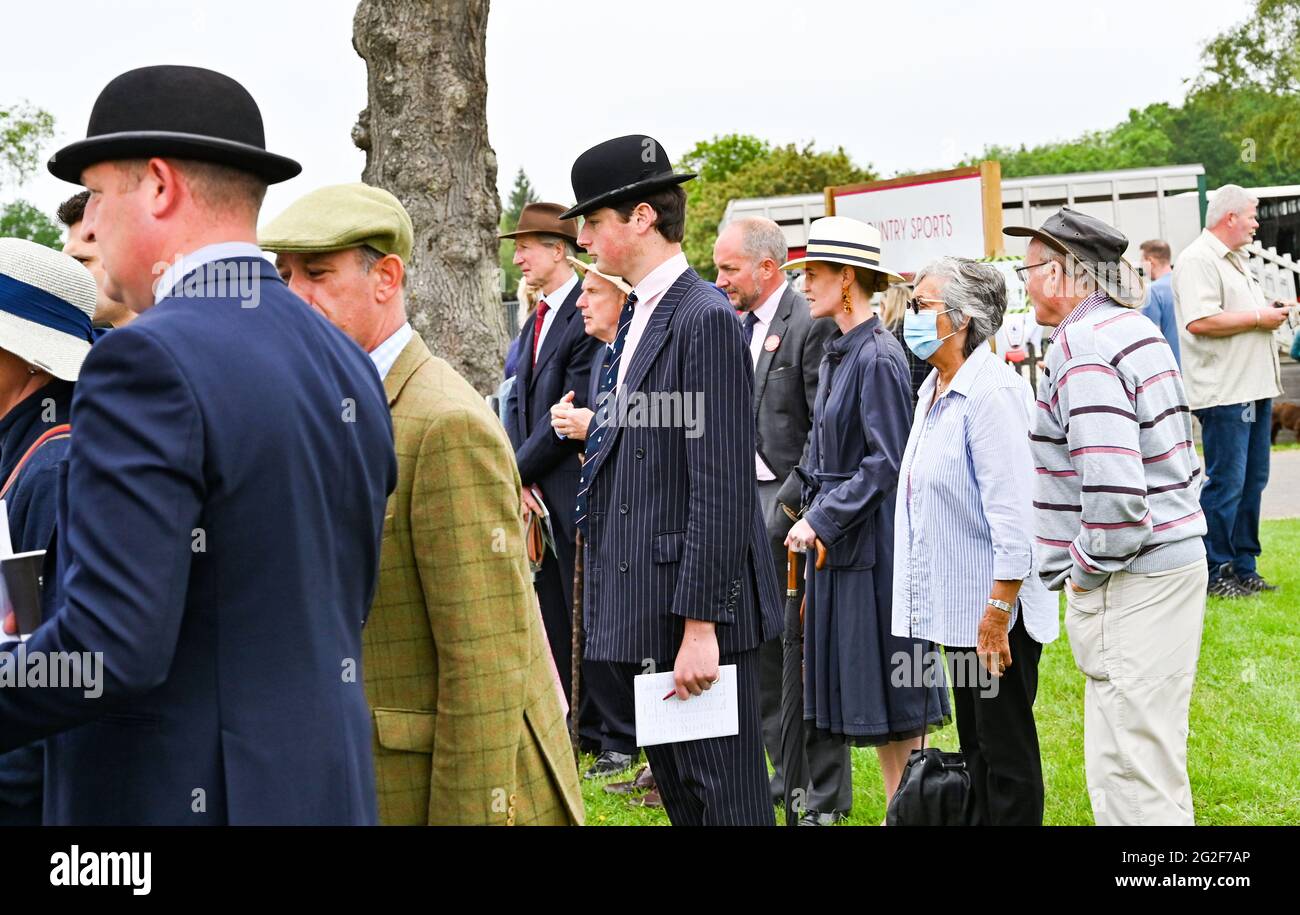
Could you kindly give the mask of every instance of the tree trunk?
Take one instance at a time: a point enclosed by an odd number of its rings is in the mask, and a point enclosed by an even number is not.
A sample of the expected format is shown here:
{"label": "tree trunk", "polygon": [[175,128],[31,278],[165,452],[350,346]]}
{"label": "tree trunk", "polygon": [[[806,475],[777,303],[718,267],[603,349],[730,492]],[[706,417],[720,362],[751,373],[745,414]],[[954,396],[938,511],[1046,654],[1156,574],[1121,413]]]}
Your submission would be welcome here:
{"label": "tree trunk", "polygon": [[509,336],[501,300],[497,238],[500,204],[496,188],[497,160],[487,138],[485,53],[489,0],[360,0],[354,19],[353,45],[368,67],[368,104],[352,131],[355,144],[367,153],[363,181],[391,192],[405,205],[414,223],[414,242],[406,300],[411,323],[435,352],[449,361],[481,394],[491,393],[498,386]]}

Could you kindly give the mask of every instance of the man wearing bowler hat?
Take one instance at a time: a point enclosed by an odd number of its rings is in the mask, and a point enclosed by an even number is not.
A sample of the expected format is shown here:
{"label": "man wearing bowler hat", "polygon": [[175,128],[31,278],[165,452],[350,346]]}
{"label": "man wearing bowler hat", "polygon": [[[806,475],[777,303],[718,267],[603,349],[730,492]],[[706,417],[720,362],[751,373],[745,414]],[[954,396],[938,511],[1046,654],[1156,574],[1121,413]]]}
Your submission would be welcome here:
{"label": "man wearing bowler hat", "polygon": [[[600,369],[597,412],[591,423],[578,497],[578,524],[585,532],[586,657],[615,664],[623,690],[631,695],[636,674],[672,669],[677,701],[690,701],[718,682],[721,667],[736,664],[739,734],[649,747],[646,752],[671,821],[685,825],[770,825],[774,823],[760,726],[757,648],[781,630],[778,593],[754,476],[753,367],[739,324],[727,300],[689,268],[682,250],[686,196],[680,185],[694,175],[674,173],[664,148],[650,136],[632,135],[610,140],[584,152],[572,167],[572,184],[578,204],[563,215],[586,217],[578,242],[596,258],[596,267],[634,285]],[[645,404],[683,403],[680,417],[645,409]]]}
{"label": "man wearing bowler hat", "polygon": [[[559,218],[566,208],[558,203],[526,204],[515,229],[500,236],[515,241],[514,263],[520,267],[525,282],[542,292],[533,317],[520,331],[514,389],[508,401],[505,424],[515,455],[522,484],[522,503],[539,524],[547,514],[553,541],[546,546],[534,583],[549,643],[567,697],[571,695],[572,617],[575,552],[574,516],[583,442],[558,436],[550,425],[550,407],[571,391],[577,407],[586,407],[591,363],[599,341],[586,335],[576,303],[583,290],[568,257],[577,252],[578,220]],[[570,712],[579,716],[579,741],[598,757],[586,774],[593,778],[617,774],[630,766],[637,751],[631,727],[602,729],[598,700],[606,700],[607,686],[602,680],[603,670],[583,671],[580,705]]]}
{"label": "man wearing bowler hat", "polygon": [[27,653],[82,652],[103,659],[99,696],[82,688],[0,689],[0,751],[48,736],[45,822],[57,824],[372,824],[377,819],[369,720],[362,679],[361,629],[375,588],[385,504],[397,476],[388,406],[378,374],[365,353],[288,290],[256,245],[256,221],[266,186],[297,175],[298,163],[265,150],[260,110],[242,85],[221,74],[193,67],[165,66],[129,71],[110,82],[94,104],[86,138],[61,149],[48,164],[53,174],[91,190],[80,232],[98,241],[108,293],[141,316],[98,341],[85,361],[71,411],[75,433],[61,483],[58,525],[63,605],[26,643]]}

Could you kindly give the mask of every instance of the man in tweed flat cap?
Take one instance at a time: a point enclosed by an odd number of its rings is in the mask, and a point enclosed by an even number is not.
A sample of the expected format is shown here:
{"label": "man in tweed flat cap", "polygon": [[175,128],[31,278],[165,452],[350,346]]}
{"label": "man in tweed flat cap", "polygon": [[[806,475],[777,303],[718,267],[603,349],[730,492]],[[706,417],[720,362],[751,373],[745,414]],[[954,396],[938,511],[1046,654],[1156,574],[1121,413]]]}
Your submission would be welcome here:
{"label": "man in tweed flat cap", "polygon": [[360,184],[324,187],[300,199],[261,231],[261,246],[277,254],[277,269],[290,288],[368,351],[383,381],[392,415],[398,462],[398,484],[387,505],[378,590],[363,636],[366,695],[371,705],[379,814],[383,824],[581,824],[583,812],[564,715],[522,543],[520,485],[511,447],[498,421],[472,387],[443,360],[435,356],[407,322],[403,291],[412,242],[411,220],[399,201],[386,191]]}

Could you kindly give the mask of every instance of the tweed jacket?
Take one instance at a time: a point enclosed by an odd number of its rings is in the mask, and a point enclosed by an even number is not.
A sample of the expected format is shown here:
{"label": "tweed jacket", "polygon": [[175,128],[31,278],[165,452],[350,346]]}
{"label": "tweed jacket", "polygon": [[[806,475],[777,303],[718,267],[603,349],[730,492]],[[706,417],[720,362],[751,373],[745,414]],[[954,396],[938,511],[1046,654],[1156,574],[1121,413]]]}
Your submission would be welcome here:
{"label": "tweed jacket", "polygon": [[511,447],[501,425],[472,387],[416,335],[405,347],[385,379],[398,457],[398,482],[384,521],[379,586],[363,636],[366,696],[371,706],[379,814],[383,824],[580,824],[584,817],[576,769],[522,540],[519,479]]}

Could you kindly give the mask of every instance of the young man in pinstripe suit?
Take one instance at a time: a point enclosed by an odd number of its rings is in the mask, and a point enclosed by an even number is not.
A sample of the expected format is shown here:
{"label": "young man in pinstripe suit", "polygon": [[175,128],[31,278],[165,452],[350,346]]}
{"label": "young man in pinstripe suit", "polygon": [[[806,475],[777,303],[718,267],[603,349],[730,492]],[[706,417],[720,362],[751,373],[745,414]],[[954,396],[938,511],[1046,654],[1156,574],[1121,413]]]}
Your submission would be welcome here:
{"label": "young man in pinstripe suit", "polygon": [[571,171],[577,205],[561,217],[585,216],[578,243],[596,258],[597,269],[622,276],[634,286],[603,364],[599,393],[619,403],[676,398],[694,405],[693,423],[633,422],[639,412],[602,409],[592,421],[578,498],[578,520],[585,533],[587,660],[611,662],[629,694],[636,674],[672,668],[679,698],[688,701],[717,682],[721,666],[736,664],[740,732],[733,736],[649,747],[646,752],[671,821],[685,825],[772,825],[774,821],[761,737],[757,647],[781,630],[780,606],[755,480],[751,360],[728,300],[690,269],[681,250],[686,197],[679,185],[694,176],[674,174],[665,151],[653,138],[636,135],[609,140],[581,154]]}

